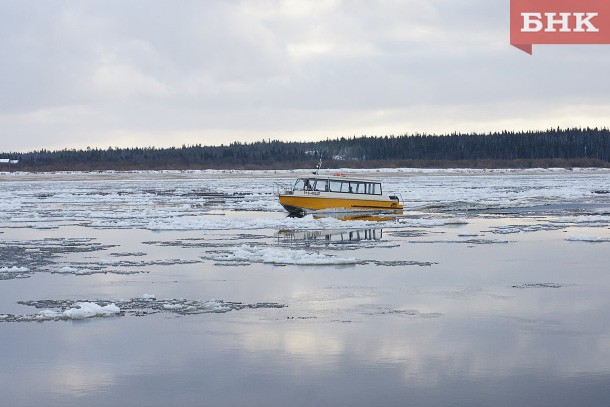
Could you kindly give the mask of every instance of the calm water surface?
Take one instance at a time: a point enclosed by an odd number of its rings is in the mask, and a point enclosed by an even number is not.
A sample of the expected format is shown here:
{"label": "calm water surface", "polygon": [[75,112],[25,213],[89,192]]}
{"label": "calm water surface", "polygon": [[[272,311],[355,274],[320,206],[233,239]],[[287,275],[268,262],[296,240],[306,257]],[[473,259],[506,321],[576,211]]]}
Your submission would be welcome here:
{"label": "calm water surface", "polygon": [[541,171],[492,173],[400,173],[388,175],[387,186],[403,195],[412,211],[386,221],[341,221],[334,218],[287,218],[271,193],[274,183],[288,183],[294,174],[257,173],[95,174],[0,175],[0,361],[0,398],[5,406],[309,406],[496,405],[561,406],[610,404],[610,210],[610,172]]}

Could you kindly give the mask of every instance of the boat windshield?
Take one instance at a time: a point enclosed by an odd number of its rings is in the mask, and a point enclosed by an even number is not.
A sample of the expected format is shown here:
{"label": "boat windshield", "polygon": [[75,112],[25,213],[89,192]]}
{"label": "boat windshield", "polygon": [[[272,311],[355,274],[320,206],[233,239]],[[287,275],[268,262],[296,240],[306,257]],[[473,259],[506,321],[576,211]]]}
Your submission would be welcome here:
{"label": "boat windshield", "polygon": [[306,182],[309,183],[309,180],[300,178],[298,178],[293,188],[293,190],[304,190],[305,188]]}
{"label": "boat windshield", "polygon": [[328,179],[304,178],[298,178],[292,190],[318,191],[329,191],[328,183]]}

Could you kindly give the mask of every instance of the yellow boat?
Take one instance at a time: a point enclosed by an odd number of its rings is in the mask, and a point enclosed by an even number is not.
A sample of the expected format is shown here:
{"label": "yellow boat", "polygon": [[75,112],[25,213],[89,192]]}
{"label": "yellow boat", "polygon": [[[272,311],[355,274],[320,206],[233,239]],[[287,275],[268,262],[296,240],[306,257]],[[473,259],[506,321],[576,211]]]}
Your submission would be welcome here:
{"label": "yellow boat", "polygon": [[294,185],[278,192],[279,202],[289,213],[297,215],[314,212],[337,211],[341,212],[348,211],[401,211],[404,207],[398,194],[385,194],[380,180],[372,179],[347,177],[342,174],[335,174],[331,176],[321,175],[315,172],[313,176],[309,176],[298,178]]}

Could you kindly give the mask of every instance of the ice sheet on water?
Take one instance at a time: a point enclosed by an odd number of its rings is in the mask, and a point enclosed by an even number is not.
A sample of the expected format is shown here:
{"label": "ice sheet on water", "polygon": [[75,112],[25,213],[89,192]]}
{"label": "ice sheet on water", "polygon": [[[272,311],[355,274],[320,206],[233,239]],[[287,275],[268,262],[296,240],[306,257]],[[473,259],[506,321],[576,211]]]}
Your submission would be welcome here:
{"label": "ice sheet on water", "polygon": [[[103,245],[94,241],[94,239],[84,238],[46,238],[48,239],[28,240],[10,240],[0,241],[0,251],[6,270],[0,270],[0,279],[4,280],[16,278],[26,278],[37,272],[51,272],[58,270],[57,264],[64,255],[71,253],[88,253],[105,250],[115,246],[111,245]],[[17,273],[13,272],[9,272],[9,269],[14,271],[20,268],[28,268]]]}
{"label": "ice sheet on water", "polygon": [[[260,219],[211,219],[211,210],[283,211],[272,192],[274,183],[291,181],[300,171],[224,171],[218,172],[189,172],[89,173],[11,175],[0,192],[0,225],[12,227],[43,228],[77,225],[97,228],[171,230],[270,229],[287,227],[308,228],[327,227],[320,223],[314,227],[306,222]],[[385,190],[400,192],[406,200],[406,210],[423,209],[428,212],[448,214],[466,212],[471,215],[484,208],[518,208],[573,203],[576,209],[580,203],[609,206],[610,198],[606,192],[610,183],[610,173],[606,171],[580,170],[576,171],[524,170],[468,170],[375,169],[346,171],[373,175],[382,174]],[[405,227],[414,226],[431,227],[440,226],[438,220],[424,221],[401,219],[399,225],[383,227]],[[48,182],[48,179],[56,179],[63,182]],[[84,176],[91,182],[81,182]],[[596,224],[604,221],[591,219]]]}
{"label": "ice sheet on water", "polygon": [[[249,176],[258,179],[282,175],[295,176],[293,174],[310,173],[313,168],[297,168],[299,169],[280,170],[276,169],[266,170],[244,170],[222,169],[182,170],[136,170],[120,171],[114,170],[92,171],[53,171],[44,175],[77,175],[82,178],[86,176],[97,179],[105,179],[108,175],[121,174],[126,179],[140,179],[130,176],[139,174],[146,175],[173,175],[180,178],[184,175],[191,175],[198,179],[207,176],[213,178],[220,176]],[[393,174],[471,174],[514,174],[569,173],[607,173],[608,169],[595,167],[587,168],[523,168],[474,169],[470,168],[448,168],[444,169],[428,168],[374,168],[368,169],[340,168],[332,169],[332,171],[347,174]],[[21,171],[9,172],[0,172],[4,176],[18,178],[30,175],[38,175],[40,174]],[[157,179],[165,179],[165,177],[157,177]]]}
{"label": "ice sheet on water", "polygon": [[90,265],[90,267],[81,267],[65,266],[54,269],[44,270],[54,274],[68,275],[79,276],[86,276],[96,274],[109,274],[128,275],[142,273],[146,273],[146,271],[135,270],[115,269],[107,268],[106,266]]}
{"label": "ice sheet on water", "polygon": [[[16,240],[0,241],[0,251],[4,263],[0,269],[0,280],[5,280],[30,277],[33,273],[46,273],[83,276],[94,274],[134,274],[148,272],[138,269],[146,267],[168,266],[182,264],[189,264],[200,263],[202,260],[192,259],[180,259],[176,258],[134,261],[133,257],[145,256],[146,253],[137,252],[117,253],[108,253],[112,258],[101,258],[85,257],[80,261],[64,261],[65,256],[74,253],[91,253],[104,251],[117,246],[100,244],[91,238],[50,238],[35,240]],[[124,255],[128,258],[120,258]]]}
{"label": "ice sheet on water", "polygon": [[442,243],[447,244],[459,244],[476,245],[499,244],[507,244],[511,242],[509,240],[499,239],[475,238],[468,238],[461,240],[412,240],[408,242],[411,243],[434,244]]}
{"label": "ice sheet on water", "polygon": [[561,224],[547,223],[543,220],[539,220],[541,223],[525,225],[514,225],[500,226],[491,228],[491,232],[495,234],[514,234],[524,232],[529,232],[548,231],[565,229],[567,225]]}
{"label": "ice sheet on water", "polygon": [[109,253],[110,256],[121,257],[140,257],[145,256],[148,254],[144,252],[112,252],[114,253]]}
{"label": "ice sheet on water", "polygon": [[20,301],[19,304],[33,307],[42,310],[34,314],[19,315],[11,314],[0,314],[0,322],[35,322],[85,319],[99,317],[122,316],[145,316],[160,313],[170,313],[176,315],[187,315],[213,313],[224,313],[247,309],[261,309],[282,308],[286,305],[270,302],[248,304],[213,299],[207,300],[175,299],[158,299],[154,294],[143,294],[142,296],[126,300],[42,300]]}
{"label": "ice sheet on water", "polygon": [[365,262],[368,264],[373,264],[379,266],[389,267],[404,266],[421,266],[419,267],[427,266],[431,266],[439,263],[434,262],[423,261],[401,260],[385,260],[381,261],[377,260],[366,260]]}
{"label": "ice sheet on water", "polygon": [[155,266],[153,267],[163,266],[184,265],[201,263],[201,260],[177,259],[169,259],[142,261],[137,262],[126,260],[101,259],[100,261],[78,262],[73,262],[65,266],[40,270],[42,272],[49,272],[53,274],[89,275],[94,274],[114,274],[123,275],[145,273],[150,272],[146,270],[141,270],[141,268]]}
{"label": "ice sheet on water", "polygon": [[564,286],[562,284],[554,283],[523,283],[521,284],[517,284],[510,286],[513,288],[523,289],[532,288],[560,288]]}
{"label": "ice sheet on water", "polygon": [[573,216],[565,216],[556,218],[549,221],[552,223],[570,225],[585,226],[602,227],[610,225],[610,216],[603,214],[595,215],[587,214],[589,215]]}
{"label": "ice sheet on water", "polygon": [[424,230],[415,229],[413,230],[399,230],[390,232],[391,237],[392,236],[409,238],[425,236],[431,232]]}
{"label": "ice sheet on water", "polygon": [[54,321],[65,320],[78,320],[99,317],[106,317],[119,315],[121,312],[120,308],[113,303],[105,305],[100,305],[94,302],[82,301],[70,304],[70,306],[60,310],[44,309],[35,314],[25,315],[19,315],[5,314],[4,318],[0,319],[0,322],[26,322],[39,321],[37,322],[56,320]]}
{"label": "ice sheet on water", "polygon": [[178,259],[172,259],[148,260],[136,261],[120,259],[101,259],[100,264],[104,266],[133,267],[163,266],[172,265],[182,265],[200,263],[200,260]]}
{"label": "ice sheet on water", "polygon": [[26,267],[23,267],[14,266],[10,267],[0,267],[0,273],[20,273],[29,271],[30,270]]}
{"label": "ice sheet on water", "polygon": [[3,266],[5,267],[0,267],[0,280],[9,280],[21,278],[26,278],[30,276],[30,270],[28,267],[20,266],[13,266],[9,267]]}
{"label": "ice sheet on water", "polygon": [[361,314],[368,315],[391,316],[409,317],[430,318],[437,318],[443,315],[440,313],[423,313],[417,310],[409,309],[397,308],[393,306],[380,304],[361,304],[355,307],[355,311]]}
{"label": "ice sheet on water", "polygon": [[354,258],[343,258],[327,254],[283,247],[261,246],[255,246],[244,244],[242,245],[228,248],[224,250],[218,250],[205,254],[202,258],[224,264],[238,263],[243,264],[260,263],[282,265],[354,265],[362,262]]}
{"label": "ice sheet on water", "polygon": [[139,297],[139,299],[146,300],[155,300],[156,298],[157,297],[153,294],[143,294],[143,295]]}
{"label": "ice sheet on water", "polygon": [[[249,265],[256,263],[279,265],[320,266],[365,265],[369,264],[386,267],[413,266],[431,266],[438,263],[426,261],[404,260],[374,260],[339,257],[331,254],[323,253],[319,251],[305,250],[298,248],[287,246],[272,246],[260,244],[256,245],[243,244],[239,246],[231,247],[221,250],[217,250],[211,251],[202,256],[203,259],[214,261],[216,265]],[[331,246],[323,249],[334,250]]]}
{"label": "ice sheet on water", "polygon": [[567,241],[576,242],[600,243],[610,243],[610,237],[602,237],[583,235],[572,235],[566,238]]}

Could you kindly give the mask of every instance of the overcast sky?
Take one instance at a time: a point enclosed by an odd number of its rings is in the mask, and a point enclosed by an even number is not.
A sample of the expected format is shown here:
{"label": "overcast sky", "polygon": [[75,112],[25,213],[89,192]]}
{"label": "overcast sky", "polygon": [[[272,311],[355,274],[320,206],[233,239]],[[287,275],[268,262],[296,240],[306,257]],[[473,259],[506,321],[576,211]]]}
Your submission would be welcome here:
{"label": "overcast sky", "polygon": [[0,151],[100,147],[208,145],[265,139],[310,140],[350,136],[510,130],[581,126],[610,127],[610,45],[535,45],[533,57],[509,45],[509,0],[139,0],[59,1],[1,0],[0,5]]}

